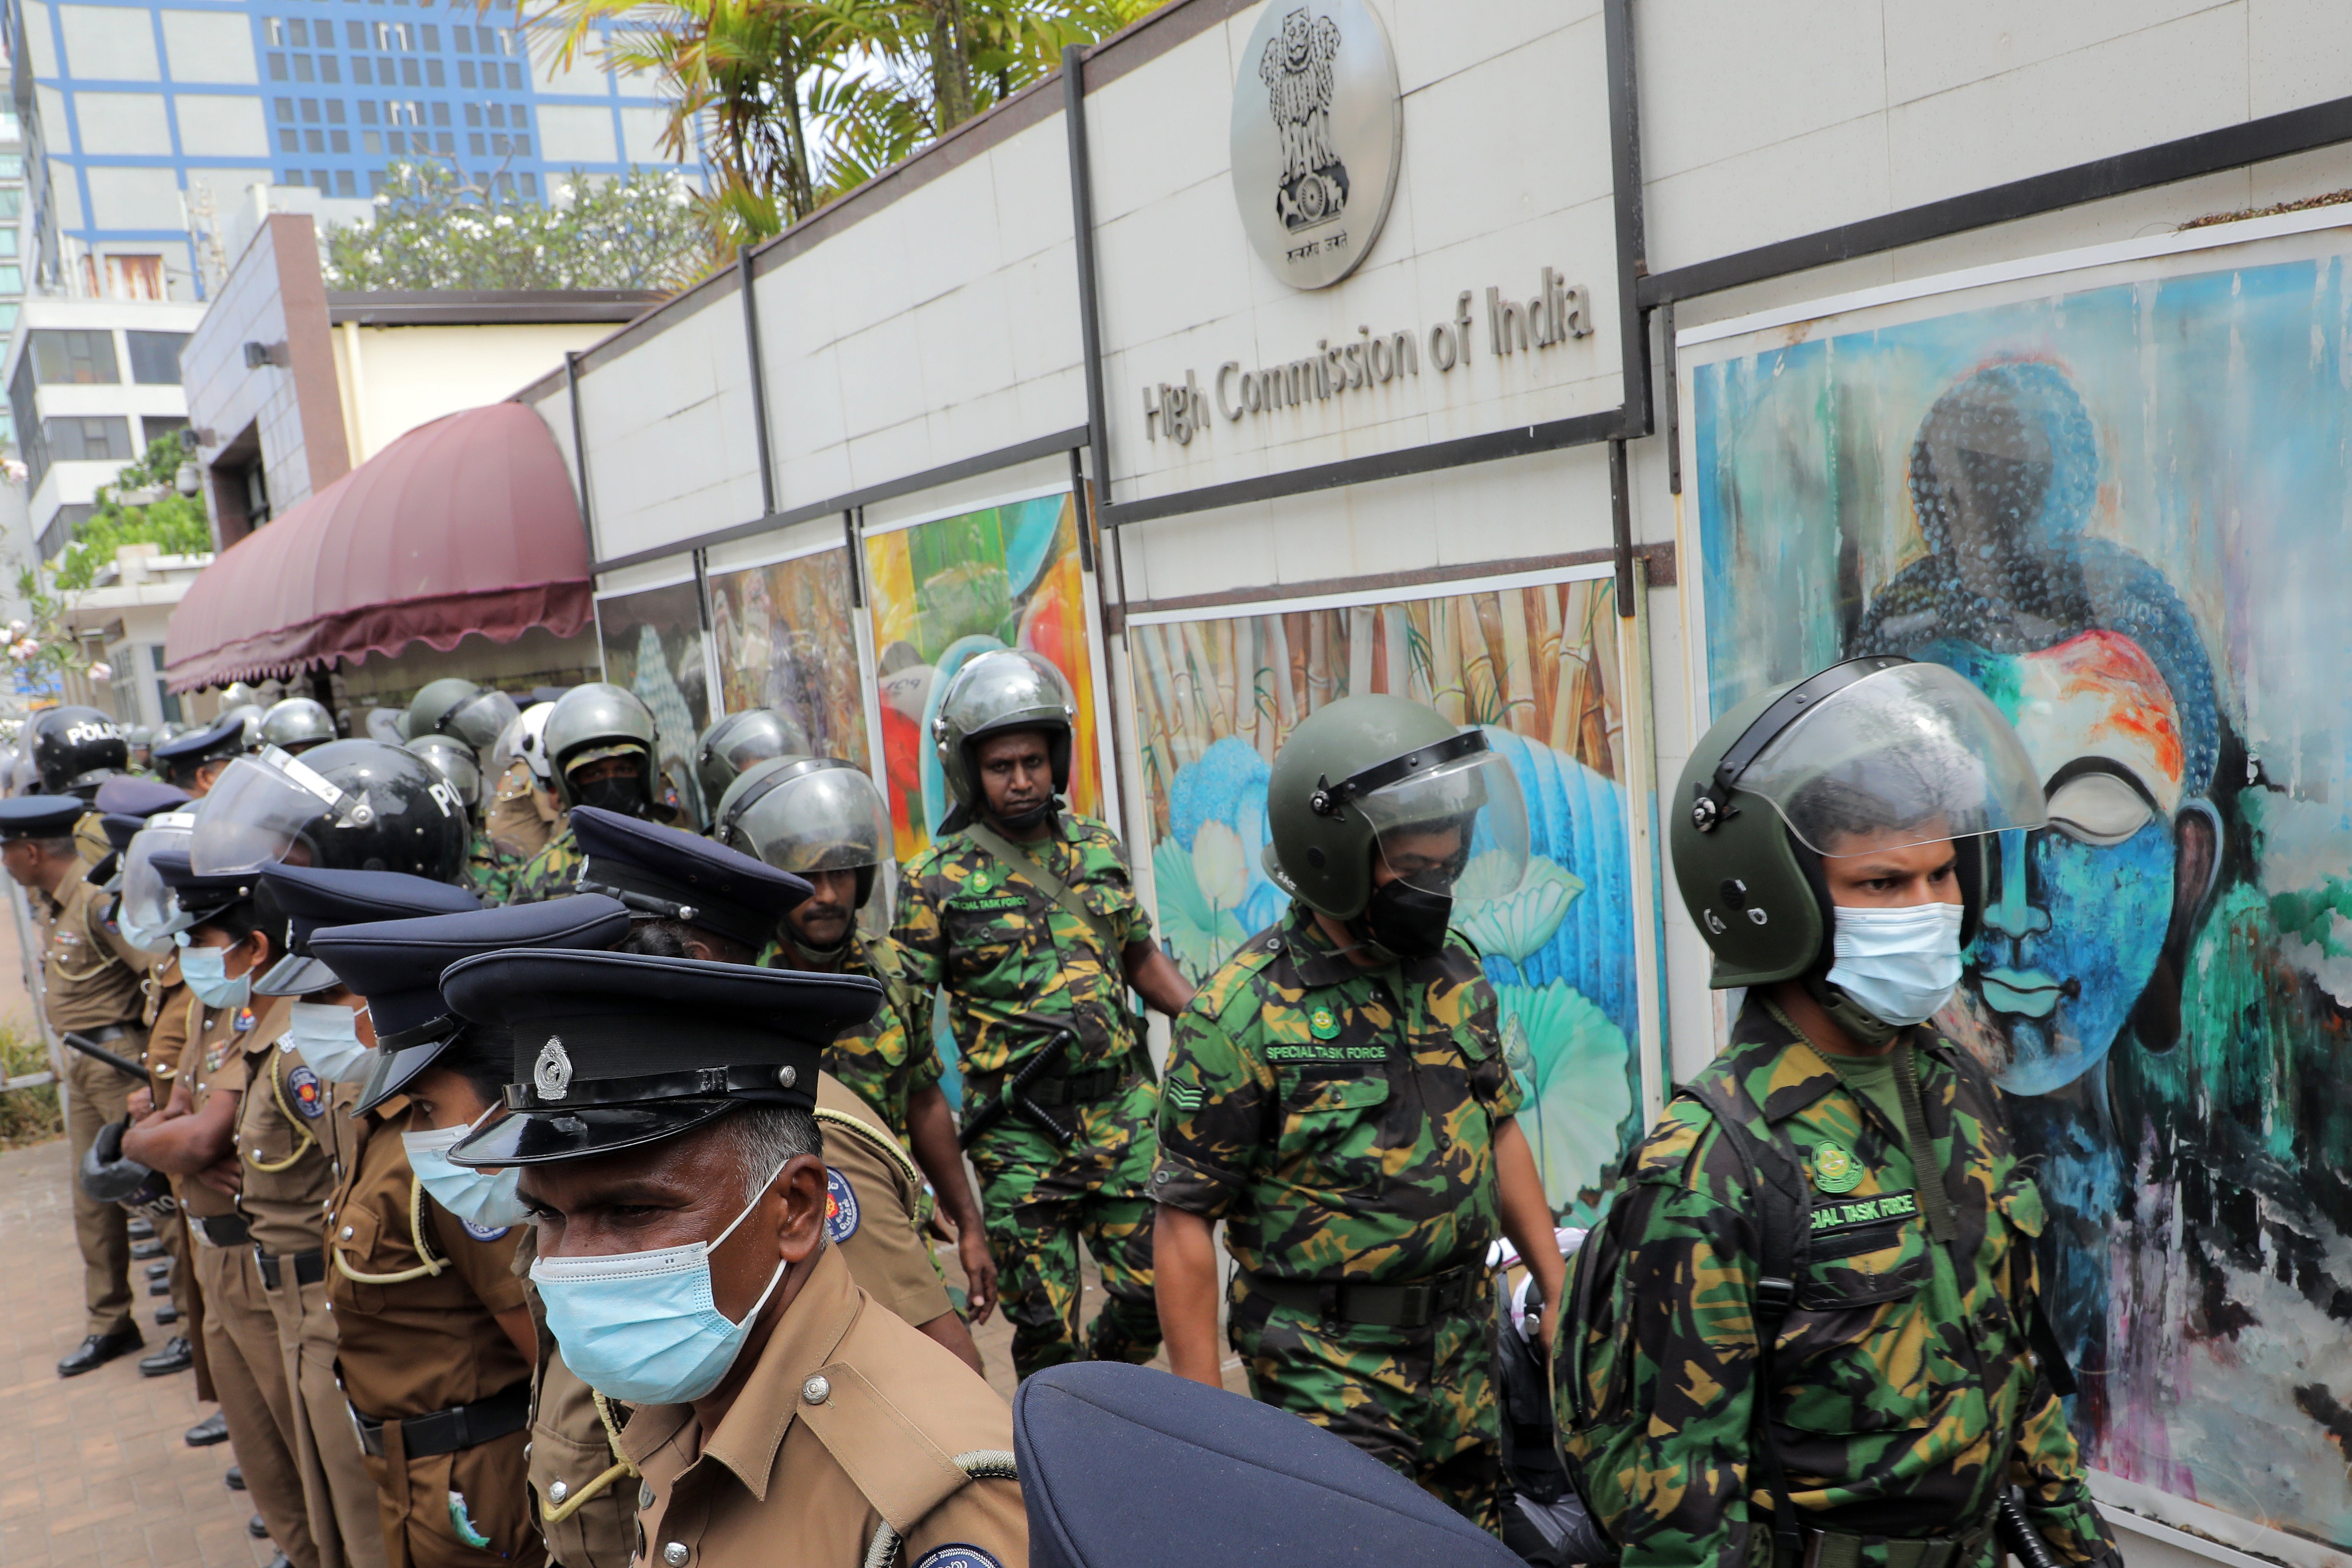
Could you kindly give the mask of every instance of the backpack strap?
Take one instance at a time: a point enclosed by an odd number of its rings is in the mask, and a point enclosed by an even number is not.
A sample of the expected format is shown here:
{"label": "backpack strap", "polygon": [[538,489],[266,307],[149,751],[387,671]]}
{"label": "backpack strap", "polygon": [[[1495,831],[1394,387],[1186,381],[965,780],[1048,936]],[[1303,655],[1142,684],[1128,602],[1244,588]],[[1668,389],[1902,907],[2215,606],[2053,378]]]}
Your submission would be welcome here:
{"label": "backpack strap", "polygon": [[1756,1343],[1754,1392],[1751,1405],[1751,1457],[1762,1474],[1772,1505],[1771,1533],[1777,1555],[1794,1562],[1802,1559],[1802,1538],[1769,1418],[1777,1332],[1796,1301],[1797,1275],[1808,1248],[1808,1199],[1801,1166],[1780,1142],[1756,1131],[1763,1115],[1733,1073],[1719,1069],[1704,1072],[1680,1091],[1706,1108],[1740,1163],[1746,1189],[1755,1194],[1759,1251],[1754,1319]]}

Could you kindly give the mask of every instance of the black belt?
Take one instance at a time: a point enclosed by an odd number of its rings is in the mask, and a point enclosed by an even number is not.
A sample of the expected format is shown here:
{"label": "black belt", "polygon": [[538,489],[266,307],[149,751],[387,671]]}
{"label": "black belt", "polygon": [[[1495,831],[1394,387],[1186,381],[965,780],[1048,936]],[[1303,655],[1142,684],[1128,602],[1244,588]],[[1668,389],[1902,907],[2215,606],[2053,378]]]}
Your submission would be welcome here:
{"label": "black belt", "polygon": [[241,1215],[231,1214],[215,1216],[188,1216],[190,1225],[210,1245],[224,1247],[244,1246],[250,1240],[249,1222]]}
{"label": "black belt", "polygon": [[283,1265],[290,1263],[297,1286],[319,1283],[325,1279],[324,1252],[315,1249],[290,1255],[275,1256],[265,1254],[257,1247],[255,1256],[265,1287],[273,1290],[280,1287]]}
{"label": "black belt", "polygon": [[1089,1071],[1040,1079],[1029,1087],[1026,1097],[1040,1106],[1053,1107],[1095,1103],[1118,1098],[1138,1079],[1132,1068],[1124,1064],[1115,1064]]}
{"label": "black belt", "polygon": [[113,1024],[92,1028],[87,1028],[71,1031],[94,1044],[102,1044],[129,1036],[134,1032],[131,1026],[120,1024]]}
{"label": "black belt", "polygon": [[1963,1568],[1981,1554],[1993,1537],[1993,1527],[1988,1523],[1953,1536],[1934,1538],[1873,1538],[1811,1529],[1801,1530],[1804,1545],[1801,1559],[1791,1559],[1787,1553],[1776,1553],[1776,1568],[1861,1568],[1882,1552],[1886,1568]]}
{"label": "black belt", "polygon": [[[485,1400],[418,1415],[395,1418],[400,1426],[404,1453],[410,1459],[451,1453],[487,1443],[527,1427],[530,1419],[530,1384],[527,1380]],[[369,1416],[352,1407],[352,1419],[363,1451],[371,1457],[384,1457],[383,1429],[388,1421]]]}
{"label": "black belt", "polygon": [[1328,1321],[1356,1324],[1411,1329],[1423,1327],[1441,1315],[1461,1310],[1482,1284],[1486,1272],[1477,1265],[1465,1265],[1423,1280],[1400,1284],[1281,1279],[1244,1271],[1241,1277],[1251,1290],[1293,1310],[1313,1311]]}

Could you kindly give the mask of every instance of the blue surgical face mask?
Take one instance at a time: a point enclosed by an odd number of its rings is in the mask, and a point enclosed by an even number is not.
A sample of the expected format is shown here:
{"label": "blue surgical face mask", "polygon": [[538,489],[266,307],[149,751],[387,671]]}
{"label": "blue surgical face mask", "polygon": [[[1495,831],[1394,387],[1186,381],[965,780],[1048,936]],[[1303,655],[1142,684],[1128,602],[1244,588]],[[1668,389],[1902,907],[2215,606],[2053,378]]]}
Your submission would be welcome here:
{"label": "blue surgical face mask", "polygon": [[297,1002],[290,1004],[289,1036],[292,1049],[321,1078],[334,1084],[363,1080],[372,1066],[373,1050],[360,1037],[355,1026],[360,1012],[339,1005]]}
{"label": "blue surgical face mask", "polygon": [[190,942],[185,933],[180,933],[177,939],[180,945],[180,970],[183,978],[204,1006],[217,1009],[244,1007],[249,998],[250,973],[231,977],[225,972],[227,949],[205,946]]}
{"label": "blue surgical face mask", "polygon": [[1834,911],[1833,963],[1825,977],[1870,1014],[1889,1025],[1906,1026],[1925,1021],[1951,999],[1962,974],[1959,936],[1965,916],[1962,905],[1938,902],[1893,909],[1837,907]]}
{"label": "blue surgical face mask", "polygon": [[472,1123],[446,1129],[402,1132],[402,1141],[413,1170],[430,1197],[475,1233],[499,1232],[530,1217],[517,1195],[518,1167],[485,1171],[458,1165],[447,1159],[448,1152],[497,1110],[493,1105]]}
{"label": "blue surgical face mask", "polygon": [[530,1277],[540,1290],[549,1327],[572,1372],[606,1396],[637,1404],[684,1404],[704,1396],[720,1382],[741,1351],[749,1331],[787,1272],[782,1258],[763,1292],[740,1322],[730,1321],[715,1305],[709,1257],[759,1205],[756,1197],[716,1239],[673,1247],[599,1257],[537,1258]]}

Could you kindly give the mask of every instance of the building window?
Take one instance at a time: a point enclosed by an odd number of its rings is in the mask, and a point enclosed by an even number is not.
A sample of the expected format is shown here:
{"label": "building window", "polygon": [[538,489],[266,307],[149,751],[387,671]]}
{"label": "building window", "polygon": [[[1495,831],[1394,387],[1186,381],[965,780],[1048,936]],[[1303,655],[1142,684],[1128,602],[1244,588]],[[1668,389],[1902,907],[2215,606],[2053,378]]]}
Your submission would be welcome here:
{"label": "building window", "polygon": [[274,100],[274,117],[278,123],[292,123],[296,117],[295,100],[283,97]]}
{"label": "building window", "polygon": [[278,132],[279,151],[287,153],[299,153],[300,149],[299,132],[291,128],[281,128]]}
{"label": "building window", "polygon": [[103,461],[128,462],[136,455],[131,451],[128,420],[121,416],[54,418],[43,421],[44,433],[52,458],[58,461]]}
{"label": "building window", "polygon": [[383,171],[372,171],[369,175],[370,195],[373,195],[381,194],[384,190],[385,177]]}
{"label": "building window", "polygon": [[480,106],[477,103],[469,101],[464,105],[465,123],[469,127],[479,127],[483,122],[483,117]]}
{"label": "building window", "polygon": [[369,47],[370,38],[368,25],[354,18],[345,22],[345,37],[346,47],[355,51]]}
{"label": "building window", "polygon": [[491,151],[495,155],[503,156],[507,155],[512,151],[508,136],[503,133],[494,133],[490,135]]}
{"label": "building window", "polygon": [[[336,171],[336,188],[338,195],[350,197],[356,195],[355,177],[352,172],[348,170]],[[336,132],[339,137],[344,133]]]}
{"label": "building window", "polygon": [[400,63],[402,84],[408,86],[422,86],[417,60],[413,59],[403,59]]}
{"label": "building window", "polygon": [[327,83],[340,84],[341,79],[337,58],[330,55],[319,57],[320,80]]}
{"label": "building window", "polygon": [[388,151],[394,155],[404,155],[407,150],[406,135],[397,131],[388,133]]}
{"label": "building window", "polygon": [[509,90],[520,92],[524,89],[520,66],[509,62],[504,68],[507,86]]}
{"label": "building window", "polygon": [[478,86],[476,66],[471,59],[458,61],[458,82],[462,88],[474,89]]}
{"label": "building window", "polygon": [[0,178],[20,180],[24,178],[24,157],[20,154],[0,154]]}
{"label": "building window", "polygon": [[501,104],[493,103],[488,107],[487,117],[488,124],[495,127],[504,127],[506,123],[506,108]]}
{"label": "building window", "polygon": [[514,149],[517,155],[526,157],[531,156],[530,136],[524,134],[518,134],[513,138]]}
{"label": "building window", "polygon": [[0,258],[14,258],[18,256],[19,231],[14,227],[0,227]]}
{"label": "building window", "polygon": [[340,154],[347,154],[351,152],[349,134],[347,131],[339,129],[329,132],[330,144],[330,152]]}
{"label": "building window", "polygon": [[373,126],[379,122],[379,112],[377,103],[372,100],[362,100],[358,104],[359,121],[363,125]]}
{"label": "building window", "polygon": [[19,312],[18,305],[14,301],[0,303],[0,333],[12,332],[16,325]]}
{"label": "building window", "polygon": [[442,87],[446,85],[444,62],[437,58],[431,58],[425,61],[426,81],[426,85],[434,87]]}
{"label": "building window", "polygon": [[156,443],[188,428],[189,419],[183,416],[146,416],[141,421],[142,447],[152,447]]}
{"label": "building window", "polygon": [[134,384],[176,385],[181,382],[180,356],[188,333],[134,330],[125,333]]}
{"label": "building window", "polygon": [[421,24],[419,29],[423,48],[428,52],[436,52],[440,49],[439,29],[436,26],[429,24]]}
{"label": "building window", "polygon": [[265,33],[268,43],[274,47],[283,47],[286,42],[286,28],[283,21],[276,17],[265,18]]}
{"label": "building window", "polygon": [[308,21],[304,19],[295,17],[287,24],[288,41],[299,47],[308,47],[310,42]]}
{"label": "building window", "polygon": [[331,194],[332,189],[332,174],[327,171],[320,170],[312,172],[311,184],[322,195]]}
{"label": "building window", "polygon": [[338,99],[326,100],[324,106],[327,122],[332,125],[341,125],[346,123],[346,107],[343,100]]}
{"label": "building window", "polygon": [[115,384],[120,379],[111,331],[103,330],[46,329],[30,332],[28,346],[38,384]]}
{"label": "building window", "polygon": [[365,57],[354,56],[352,64],[352,79],[356,84],[372,85],[372,75],[369,58]]}
{"label": "building window", "polygon": [[306,150],[311,153],[322,153],[326,150],[322,131],[313,129],[305,132]]}
{"label": "building window", "polygon": [[525,172],[520,175],[520,183],[522,193],[525,197],[536,200],[540,195],[536,174]]}
{"label": "building window", "polygon": [[299,54],[292,57],[294,80],[299,82],[310,82],[316,80],[311,56]]}
{"label": "building window", "polygon": [[289,79],[286,58],[283,54],[273,53],[268,56],[268,70],[270,79],[274,81],[284,81]]}
{"label": "building window", "polygon": [[320,120],[320,100],[315,99],[305,99],[300,101],[300,117],[303,122],[309,124],[318,124]]}
{"label": "building window", "polygon": [[445,102],[436,101],[431,106],[432,123],[436,126],[447,126],[452,122],[448,105]]}
{"label": "building window", "polygon": [[451,28],[453,46],[457,53],[471,53],[473,48],[472,30],[465,26],[455,26]]}
{"label": "building window", "polygon": [[470,152],[473,156],[479,158],[487,155],[484,134],[478,132],[470,132],[467,139]]}
{"label": "building window", "polygon": [[13,264],[0,264],[0,293],[21,295],[24,291],[23,273],[20,266]]}
{"label": "building window", "polygon": [[362,134],[362,150],[364,154],[379,155],[383,152],[382,133],[376,131],[363,131]]}
{"label": "building window", "polygon": [[456,150],[454,135],[444,132],[436,137],[436,149],[439,153],[446,156],[456,156]]}

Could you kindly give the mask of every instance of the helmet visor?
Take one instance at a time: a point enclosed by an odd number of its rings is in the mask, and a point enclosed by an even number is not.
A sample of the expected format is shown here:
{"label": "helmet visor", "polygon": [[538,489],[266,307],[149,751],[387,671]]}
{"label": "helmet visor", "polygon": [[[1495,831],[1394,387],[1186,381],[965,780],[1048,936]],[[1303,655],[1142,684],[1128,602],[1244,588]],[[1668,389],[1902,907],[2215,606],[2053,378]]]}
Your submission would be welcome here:
{"label": "helmet visor", "polygon": [[454,737],[439,736],[409,742],[406,749],[416,754],[469,810],[479,803],[483,779],[471,747],[455,742]]}
{"label": "helmet visor", "polygon": [[1507,895],[1517,888],[1528,863],[1529,837],[1524,796],[1507,761],[1488,748],[1486,735],[1475,730],[1355,775],[1353,801],[1374,830],[1377,853],[1393,877],[1418,890],[1455,899],[1457,923],[1476,904]]}
{"label": "helmet visor", "polygon": [[460,705],[441,721],[440,731],[457,735],[479,752],[495,746],[509,724],[518,719],[520,711],[511,698],[499,690],[485,690]]}
{"label": "helmet visor", "polygon": [[153,856],[163,850],[188,851],[193,835],[194,813],[173,813],[154,817],[133,837],[124,852],[121,890],[117,910],[117,926],[126,940],[145,952],[160,954],[173,948],[173,933],[188,924],[171,887],[165,883],[153,863]]}
{"label": "helmet visor", "polygon": [[337,826],[363,823],[370,811],[364,799],[349,796],[300,761],[273,747],[257,756],[234,759],[201,803],[190,851],[192,869],[199,875],[236,875],[284,860],[305,829],[325,818]]}
{"label": "helmet visor", "polygon": [[1769,801],[1799,840],[1818,854],[1832,858],[2046,825],[2046,811],[2037,773],[2010,721],[1974,685],[1943,665],[1906,663],[1874,672],[1835,690],[1796,718],[1766,743],[1732,785]]}
{"label": "helmet visor", "polygon": [[881,794],[861,771],[843,765],[793,773],[761,790],[755,783],[732,806],[718,827],[721,841],[754,855],[774,868],[797,874],[875,867],[886,857],[892,832]]}

